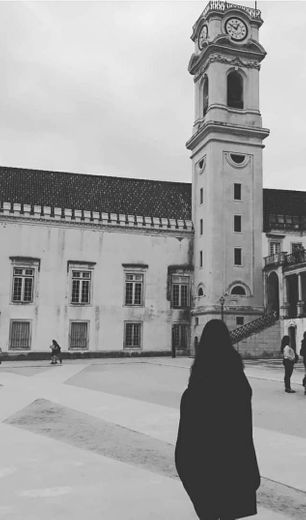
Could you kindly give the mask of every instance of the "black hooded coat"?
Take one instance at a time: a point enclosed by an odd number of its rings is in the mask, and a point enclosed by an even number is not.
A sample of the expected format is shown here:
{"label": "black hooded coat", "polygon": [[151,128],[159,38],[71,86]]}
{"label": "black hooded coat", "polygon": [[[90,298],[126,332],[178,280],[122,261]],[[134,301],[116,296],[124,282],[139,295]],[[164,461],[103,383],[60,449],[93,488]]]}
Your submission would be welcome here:
{"label": "black hooded coat", "polygon": [[[182,396],[180,410],[180,420],[175,453],[175,462],[178,473],[200,519],[240,518],[256,514],[256,490],[260,484],[260,478],[253,441],[252,432],[251,388],[244,373],[241,358],[231,345],[227,328],[228,345],[212,344],[203,333],[198,349],[201,354],[194,364],[188,386]],[[222,334],[220,338],[216,337],[214,341],[223,341]],[[220,320],[213,320],[208,323],[217,322],[217,328]]]}

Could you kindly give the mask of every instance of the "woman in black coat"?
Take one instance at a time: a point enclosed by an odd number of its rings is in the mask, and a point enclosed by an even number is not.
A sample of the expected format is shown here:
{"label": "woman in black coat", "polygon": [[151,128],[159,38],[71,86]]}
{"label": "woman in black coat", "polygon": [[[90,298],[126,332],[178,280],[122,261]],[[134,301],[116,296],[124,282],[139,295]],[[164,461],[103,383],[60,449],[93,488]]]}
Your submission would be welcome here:
{"label": "woman in black coat", "polygon": [[221,320],[211,320],[204,328],[191,371],[188,387],[182,395],[180,411],[180,420],[175,453],[176,467],[181,480],[193,504],[198,517],[202,520],[231,520],[257,514],[256,503],[256,491],[260,484],[260,478],[253,441],[252,431],[251,388],[244,373],[241,357],[233,347],[227,327]]}

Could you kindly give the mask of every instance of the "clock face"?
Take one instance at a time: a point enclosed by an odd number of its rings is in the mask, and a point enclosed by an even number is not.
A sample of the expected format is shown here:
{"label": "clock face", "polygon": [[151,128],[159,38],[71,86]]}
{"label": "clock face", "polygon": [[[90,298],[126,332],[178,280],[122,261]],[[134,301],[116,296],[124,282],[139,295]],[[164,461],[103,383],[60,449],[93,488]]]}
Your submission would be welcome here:
{"label": "clock face", "polygon": [[207,38],[208,34],[208,29],[207,25],[204,25],[202,28],[198,37],[198,46],[200,50],[202,49]]}
{"label": "clock face", "polygon": [[227,20],[225,24],[225,29],[227,33],[232,39],[237,41],[241,41],[245,39],[248,33],[248,29],[247,26],[244,21],[238,18],[234,17],[232,17]]}

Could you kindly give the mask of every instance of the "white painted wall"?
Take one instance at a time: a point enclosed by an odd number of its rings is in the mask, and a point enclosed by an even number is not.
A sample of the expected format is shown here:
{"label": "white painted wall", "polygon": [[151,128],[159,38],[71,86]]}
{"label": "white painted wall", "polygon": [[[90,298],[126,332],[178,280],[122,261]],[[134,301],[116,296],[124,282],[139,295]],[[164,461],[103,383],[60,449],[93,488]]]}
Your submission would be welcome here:
{"label": "white painted wall", "polygon": [[[143,350],[171,350],[171,331],[172,323],[182,319],[182,311],[170,309],[170,303],[167,299],[167,271],[169,265],[192,264],[192,231],[145,230],[117,227],[36,221],[20,217],[14,218],[0,217],[0,241],[1,245],[0,258],[0,345],[3,351],[7,351],[9,344],[9,327],[11,319],[28,319],[32,321],[32,340],[31,351],[47,351],[53,337],[57,340],[65,351],[68,347],[69,321],[79,319],[89,321],[89,351],[108,350],[121,350],[123,346],[123,328],[124,320],[135,320],[143,321]],[[29,304],[11,304],[12,266],[9,256],[40,257],[40,270],[36,278],[35,297],[34,302]],[[76,306],[69,303],[69,277],[67,271],[68,260],[95,262],[93,273],[93,295],[91,304],[87,306]],[[148,264],[145,276],[145,303],[143,307],[132,308],[124,306],[124,274],[123,263],[136,263]]]}

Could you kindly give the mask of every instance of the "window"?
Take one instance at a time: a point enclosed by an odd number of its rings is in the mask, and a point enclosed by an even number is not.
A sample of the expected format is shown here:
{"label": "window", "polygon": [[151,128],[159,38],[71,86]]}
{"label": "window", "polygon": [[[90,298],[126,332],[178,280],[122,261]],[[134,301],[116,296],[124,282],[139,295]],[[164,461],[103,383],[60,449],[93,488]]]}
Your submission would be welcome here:
{"label": "window", "polygon": [[200,188],[200,204],[204,203],[203,202],[203,188]]}
{"label": "window", "polygon": [[241,216],[239,215],[234,215],[234,231],[237,232],[241,232]]}
{"label": "window", "polygon": [[90,304],[91,282],[91,271],[72,270],[72,283],[71,304]]}
{"label": "window", "polygon": [[142,323],[140,322],[125,322],[124,339],[124,347],[127,348],[141,348],[141,335]]}
{"label": "window", "polygon": [[29,349],[31,342],[31,321],[12,320],[10,324],[10,328],[9,349]]}
{"label": "window", "polygon": [[234,264],[237,265],[242,265],[242,252],[241,248],[234,248]]}
{"label": "window", "polygon": [[278,241],[271,241],[269,244],[269,253],[270,255],[279,254],[281,250],[281,243]]}
{"label": "window", "polygon": [[241,200],[241,184],[235,183],[234,186],[234,199],[237,200]]}
{"label": "window", "polygon": [[236,324],[237,326],[241,326],[244,325],[244,317],[238,316],[236,318]]}
{"label": "window", "polygon": [[294,242],[296,243],[291,243],[291,250],[292,254],[299,252],[302,250],[303,250],[303,244],[300,242]]}
{"label": "window", "polygon": [[243,109],[243,79],[241,75],[237,71],[233,71],[228,74],[227,79],[227,106],[234,108]]}
{"label": "window", "polygon": [[69,344],[69,348],[74,349],[88,349],[88,322],[82,321],[74,321],[70,323],[70,331]]}
{"label": "window", "polygon": [[237,164],[242,164],[245,160],[245,155],[237,154],[235,154],[231,153],[230,156],[233,162]]}
{"label": "window", "polygon": [[32,267],[23,267],[13,267],[13,283],[12,298],[12,302],[19,303],[29,303],[33,302],[34,278],[35,269]]}
{"label": "window", "polygon": [[203,235],[203,219],[200,219],[200,235]]}
{"label": "window", "polygon": [[203,84],[203,116],[205,116],[207,112],[208,108],[208,78],[206,75]]}
{"label": "window", "polygon": [[125,305],[139,305],[139,306],[143,305],[143,291],[144,277],[143,273],[133,273],[125,272]]}
{"label": "window", "polygon": [[190,303],[189,292],[190,280],[189,276],[185,275],[172,275],[172,283],[171,306],[174,308],[184,308],[189,307]]}
{"label": "window", "polygon": [[232,288],[231,293],[233,295],[246,295],[246,291],[245,291],[244,287],[237,285],[236,286]]}
{"label": "window", "polygon": [[202,287],[199,287],[198,292],[198,296],[201,297],[204,295],[204,292]]}
{"label": "window", "polygon": [[203,253],[204,252],[200,251],[200,267],[203,267]]}
{"label": "window", "polygon": [[186,324],[177,324],[179,323],[172,325],[172,349],[177,349],[186,350],[188,346],[188,325]]}

